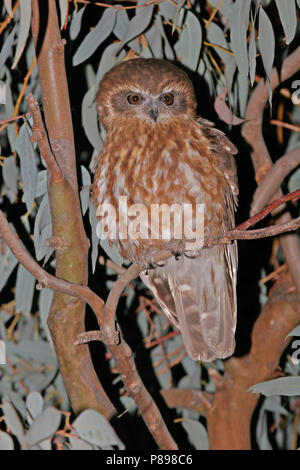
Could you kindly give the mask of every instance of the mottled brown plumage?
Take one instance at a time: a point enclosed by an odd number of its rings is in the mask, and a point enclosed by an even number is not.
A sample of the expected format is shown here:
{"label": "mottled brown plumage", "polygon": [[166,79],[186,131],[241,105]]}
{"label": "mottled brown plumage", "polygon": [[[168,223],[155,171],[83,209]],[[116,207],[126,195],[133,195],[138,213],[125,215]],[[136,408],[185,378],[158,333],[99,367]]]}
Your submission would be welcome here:
{"label": "mottled brown plumage", "polygon": [[[169,205],[190,203],[195,210],[196,204],[205,203],[204,220],[205,235],[214,238],[232,227],[234,222],[234,208],[238,191],[234,163],[232,156],[237,151],[222,132],[215,129],[210,122],[195,116],[196,102],[193,87],[185,73],[170,63],[154,59],[132,59],[121,63],[106,74],[100,85],[97,97],[99,117],[107,133],[94,181],[93,198],[96,207],[104,203],[110,203],[117,209],[120,196],[127,196],[129,205],[140,203],[147,207],[150,213],[151,205],[164,203]],[[234,349],[234,335],[236,323],[236,281],[237,259],[236,243],[201,249],[195,259],[183,255],[179,260],[172,258],[162,267],[152,268],[147,276],[144,271],[140,276],[152,291],[167,316],[181,331],[188,354],[194,359],[210,361],[217,357],[222,358],[231,355]],[[142,230],[147,239],[133,240],[130,236],[123,240],[118,239],[116,243],[123,256],[131,260],[149,264],[152,254],[167,244],[174,252],[180,250],[180,243],[163,239],[160,231],[158,240],[150,237],[155,224],[145,220]],[[107,220],[107,224],[113,232],[113,221]]]}

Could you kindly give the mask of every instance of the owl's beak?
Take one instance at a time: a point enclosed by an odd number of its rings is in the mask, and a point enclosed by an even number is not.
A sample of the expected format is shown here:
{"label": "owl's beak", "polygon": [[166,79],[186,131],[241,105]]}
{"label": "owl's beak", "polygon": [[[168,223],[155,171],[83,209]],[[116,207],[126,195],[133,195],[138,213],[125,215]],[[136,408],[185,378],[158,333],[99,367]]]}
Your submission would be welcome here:
{"label": "owl's beak", "polygon": [[149,114],[152,120],[153,119],[156,123],[158,115],[158,110],[157,106],[153,104],[150,109],[149,112]]}

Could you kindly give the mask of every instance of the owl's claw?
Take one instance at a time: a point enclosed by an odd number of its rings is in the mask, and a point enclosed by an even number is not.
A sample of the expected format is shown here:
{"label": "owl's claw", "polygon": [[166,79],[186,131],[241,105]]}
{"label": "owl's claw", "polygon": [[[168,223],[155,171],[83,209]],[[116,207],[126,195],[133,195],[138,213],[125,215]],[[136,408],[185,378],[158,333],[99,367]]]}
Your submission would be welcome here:
{"label": "owl's claw", "polygon": [[135,262],[143,267],[146,276],[148,276],[151,269],[155,269],[159,267],[163,267],[167,262],[167,260],[164,260],[156,262],[154,260],[154,255],[159,251],[156,249],[150,249],[146,251],[148,252],[139,255],[135,257]]}
{"label": "owl's claw", "polygon": [[178,261],[181,257],[184,252],[184,249],[185,245],[183,240],[181,239],[173,239],[168,242],[167,247],[174,256],[176,261]]}

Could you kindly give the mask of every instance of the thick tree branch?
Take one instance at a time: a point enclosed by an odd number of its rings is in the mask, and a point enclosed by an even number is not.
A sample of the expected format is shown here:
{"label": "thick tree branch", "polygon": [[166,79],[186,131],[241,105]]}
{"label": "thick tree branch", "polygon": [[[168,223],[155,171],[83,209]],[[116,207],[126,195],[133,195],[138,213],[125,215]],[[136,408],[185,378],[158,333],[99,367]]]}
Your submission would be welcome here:
{"label": "thick tree branch", "polygon": [[203,416],[207,416],[207,413],[211,410],[213,402],[213,394],[207,392],[203,392],[199,390],[187,389],[165,389],[160,391],[169,408],[186,408],[197,412]]}
{"label": "thick tree branch", "polygon": [[283,181],[290,172],[300,165],[300,147],[299,147],[289,152],[276,161],[276,163],[272,166],[255,191],[252,203],[251,211],[251,215],[253,215],[260,211],[268,202],[278,189]]}
{"label": "thick tree branch", "polygon": [[[77,181],[74,139],[67,81],[64,60],[64,42],[61,40],[55,1],[32,0],[32,30],[36,51],[42,94],[43,107],[46,126],[46,134],[44,131],[40,114],[33,99],[29,96],[29,105],[33,114],[34,122],[33,137],[39,142],[42,155],[46,157],[48,182],[48,193],[52,218],[53,236],[48,243],[55,248],[56,264],[56,277],[83,286],[87,284],[88,274],[88,251],[89,245],[83,226]],[[77,335],[85,329],[85,296],[70,297],[70,292],[55,289],[54,295],[48,319],[48,323],[59,363],[60,369],[73,410],[77,413],[86,408],[93,408],[100,411],[109,419],[115,413],[115,409],[102,388],[94,368],[87,345],[80,348],[73,345]]]}
{"label": "thick tree branch", "polygon": [[259,397],[259,395],[248,392],[249,387],[259,382],[271,379],[278,375],[278,364],[282,353],[289,342],[286,338],[289,332],[300,323],[300,304],[298,296],[290,293],[293,284],[289,275],[282,274],[272,289],[268,300],[254,326],[252,334],[252,346],[249,354],[241,358],[231,358],[225,362],[225,372],[223,376],[213,377],[216,382],[216,392],[211,409],[207,415],[208,430],[211,449],[219,449],[246,450],[251,448],[251,440],[250,429],[251,419]]}
{"label": "thick tree branch", "polygon": [[[255,88],[250,98],[248,103],[245,117],[246,121],[243,127],[242,134],[245,139],[252,147],[252,159],[258,182],[260,183],[264,172],[265,173],[271,168],[272,164],[263,136],[262,131],[263,114],[268,98],[268,83],[262,79]],[[300,62],[300,46],[296,50],[285,59],[282,65],[279,77],[277,68],[274,68],[271,75],[271,87],[273,90],[278,87],[278,85],[292,76],[299,70]],[[266,168],[267,164],[270,168]]]}
{"label": "thick tree branch", "polygon": [[[248,102],[245,118],[246,122],[243,126],[242,135],[252,148],[251,156],[256,175],[256,180],[259,185],[272,166],[272,161],[265,142],[262,131],[263,113],[268,100],[268,85],[266,81],[261,80],[254,90]],[[285,258],[287,264],[300,297],[300,246],[296,234],[289,234],[281,238],[281,243]],[[270,82],[272,89],[275,89],[278,85],[292,76],[300,69],[300,45],[295,51],[286,58],[283,62],[280,73],[280,78],[276,68],[273,69]],[[276,222],[279,224],[289,222],[291,217],[286,212],[283,216],[278,218]],[[281,190],[276,193],[276,197],[280,197],[282,193]]]}

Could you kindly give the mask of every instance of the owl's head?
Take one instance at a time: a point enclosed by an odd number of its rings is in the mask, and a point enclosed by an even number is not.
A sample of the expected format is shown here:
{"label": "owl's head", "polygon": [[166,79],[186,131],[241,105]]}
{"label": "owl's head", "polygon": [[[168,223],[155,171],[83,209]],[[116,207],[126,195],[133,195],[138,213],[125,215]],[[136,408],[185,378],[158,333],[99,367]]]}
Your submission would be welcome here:
{"label": "owl's head", "polygon": [[100,84],[97,96],[98,113],[101,122],[107,130],[112,124],[123,119],[138,119],[150,124],[163,123],[176,116],[195,116],[196,102],[193,86],[186,74],[180,69],[167,61],[156,59],[146,59],[138,58],[128,60],[120,63],[107,72]]}

